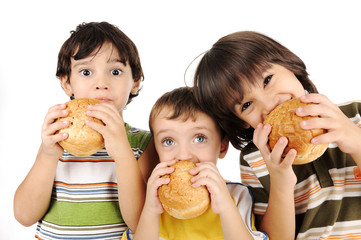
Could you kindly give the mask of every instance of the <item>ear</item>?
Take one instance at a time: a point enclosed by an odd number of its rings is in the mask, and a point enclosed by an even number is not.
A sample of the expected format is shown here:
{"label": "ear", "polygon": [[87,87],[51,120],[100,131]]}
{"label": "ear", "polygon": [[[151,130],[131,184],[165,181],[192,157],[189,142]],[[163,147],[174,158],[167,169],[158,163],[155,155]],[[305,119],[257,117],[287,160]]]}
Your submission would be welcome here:
{"label": "ear", "polygon": [[229,141],[228,137],[224,137],[222,140],[221,145],[219,156],[220,160],[221,159],[225,157],[229,147]]}
{"label": "ear", "polygon": [[141,81],[140,78],[138,81],[134,81],[133,86],[131,90],[131,94],[133,94],[133,95],[137,93],[139,89]]}
{"label": "ear", "polygon": [[73,94],[72,88],[70,84],[70,81],[67,76],[62,76],[61,78],[60,76],[60,81],[63,89],[68,96],[71,97]]}

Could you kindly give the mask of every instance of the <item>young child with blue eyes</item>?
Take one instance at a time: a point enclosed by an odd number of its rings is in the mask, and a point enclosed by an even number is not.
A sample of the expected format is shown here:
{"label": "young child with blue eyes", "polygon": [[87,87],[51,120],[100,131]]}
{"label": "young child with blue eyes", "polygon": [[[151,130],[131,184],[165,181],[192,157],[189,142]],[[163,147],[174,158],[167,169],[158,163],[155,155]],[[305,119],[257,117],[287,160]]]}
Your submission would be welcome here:
{"label": "young child with blue eyes", "polygon": [[[158,99],[151,111],[149,123],[160,162],[153,171],[148,181],[146,199],[142,214],[135,235],[130,229],[123,235],[123,239],[145,239],[149,240],[156,239],[195,239],[199,240],[218,239],[268,239],[266,234],[255,230],[253,223],[252,202],[252,197],[247,187],[239,183],[225,182],[216,166],[217,160],[224,157],[228,149],[228,140],[217,124],[207,113],[200,109],[194,98],[191,88],[183,87],[166,93]],[[205,213],[198,217],[182,220],[173,217],[164,211],[157,194],[158,187],[169,183],[170,178],[162,178],[163,175],[172,173],[174,169],[171,165],[180,160],[189,160],[195,162],[197,167],[190,170],[190,174],[195,175],[191,180],[193,187],[206,186],[210,194],[211,206]]]}
{"label": "young child with blue eyes", "polygon": [[[231,33],[221,38],[204,54],[197,67],[194,79],[195,96],[203,109],[217,120],[226,133],[234,147],[241,150],[241,179],[251,190],[255,200],[254,211],[259,229],[266,232],[271,239],[359,239],[361,235],[361,176],[360,172],[361,162],[361,102],[356,101],[335,105],[324,95],[320,94],[308,76],[305,65],[301,59],[278,42],[260,33],[249,31]],[[327,132],[310,140],[315,144],[329,144],[328,148],[322,156],[314,161],[303,165],[291,165],[297,153],[293,148],[282,158],[288,140],[282,136],[272,151],[268,146],[268,137],[272,126],[262,124],[267,115],[280,104],[289,99],[300,97],[302,102],[313,104],[300,108],[295,112],[299,116],[319,116],[319,118],[301,121],[300,126],[305,129],[324,128]],[[288,233],[286,238],[280,237],[280,233]]]}
{"label": "young child with blue eyes", "polygon": [[128,228],[135,230],[143,207],[145,195],[145,182],[142,177],[147,178],[147,169],[153,169],[157,158],[150,132],[132,127],[123,121],[123,110],[139,92],[140,83],[143,79],[143,73],[137,49],[133,42],[117,27],[106,22],[81,23],[63,45],[59,53],[58,60],[57,75],[65,92],[71,99],[86,98],[99,99],[101,103],[89,106],[87,114],[102,121],[103,125],[90,121],[85,124],[102,134],[106,148],[90,156],[84,157],[73,156],[62,149],[58,142],[67,138],[68,134],[59,134],[57,131],[68,126],[70,121],[60,122],[54,120],[68,115],[65,104],[58,104],[50,108],[46,115],[42,128],[42,141],[34,164],[27,176],[18,188],[14,198],[14,213],[17,220],[26,227],[38,222],[35,238],[42,239],[120,239],[124,230]]}

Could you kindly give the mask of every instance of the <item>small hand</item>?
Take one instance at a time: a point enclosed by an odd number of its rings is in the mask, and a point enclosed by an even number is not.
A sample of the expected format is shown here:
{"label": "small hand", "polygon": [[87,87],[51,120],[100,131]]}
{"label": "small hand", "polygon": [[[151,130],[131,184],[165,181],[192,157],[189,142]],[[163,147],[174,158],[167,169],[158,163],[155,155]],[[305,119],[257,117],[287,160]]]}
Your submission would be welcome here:
{"label": "small hand", "polygon": [[159,163],[154,169],[151,175],[148,180],[147,187],[146,199],[144,209],[154,214],[160,214],[164,211],[158,196],[158,188],[170,182],[170,178],[163,178],[162,176],[172,173],[175,170],[174,167],[170,167],[177,161],[174,160],[170,160],[172,161],[167,161]]}
{"label": "small hand", "polygon": [[282,155],[286,147],[288,142],[287,138],[281,137],[275,145],[271,152],[268,143],[268,137],[271,131],[271,125],[268,124],[264,125],[261,122],[256,128],[254,132],[253,141],[254,143],[260,151],[263,158],[266,164],[268,170],[270,174],[271,182],[279,188],[283,188],[286,190],[293,189],[297,181],[296,175],[294,173],[292,168],[292,164],[297,154],[296,150],[292,149],[286,154],[285,158],[282,158]]}
{"label": "small hand", "polygon": [[309,94],[301,97],[301,102],[314,103],[314,104],[305,106],[297,110],[296,114],[300,116],[319,116],[319,118],[314,118],[300,122],[300,126],[305,129],[322,128],[327,130],[327,133],[317,136],[310,141],[315,144],[336,143],[343,152],[351,154],[358,154],[361,150],[361,129],[355,124],[341,111],[339,107],[331,102],[325,95],[319,94]]}
{"label": "small hand", "polygon": [[218,214],[226,213],[230,206],[234,207],[234,203],[226,185],[225,181],[219,172],[215,164],[211,162],[200,162],[202,163],[197,163],[197,167],[190,170],[190,174],[195,175],[191,180],[193,188],[194,187],[206,186],[210,194],[211,199],[212,211]]}
{"label": "small hand", "polygon": [[122,153],[122,149],[129,147],[128,139],[125,130],[125,124],[121,115],[118,111],[113,104],[107,103],[102,103],[94,105],[89,105],[88,107],[87,116],[94,117],[102,121],[104,125],[97,123],[93,121],[86,121],[87,125],[97,131],[102,135],[104,139],[105,147],[108,153],[112,158],[116,159],[118,155]]}
{"label": "small hand", "polygon": [[60,117],[65,117],[68,115],[68,111],[66,109],[66,104],[58,104],[51,107],[45,117],[42,127],[41,138],[42,136],[42,144],[41,148],[46,154],[54,156],[60,157],[63,152],[63,150],[58,143],[58,142],[63,140],[67,138],[69,134],[65,133],[60,134],[60,133],[56,134],[57,131],[61,129],[69,126],[69,121],[55,121]]}

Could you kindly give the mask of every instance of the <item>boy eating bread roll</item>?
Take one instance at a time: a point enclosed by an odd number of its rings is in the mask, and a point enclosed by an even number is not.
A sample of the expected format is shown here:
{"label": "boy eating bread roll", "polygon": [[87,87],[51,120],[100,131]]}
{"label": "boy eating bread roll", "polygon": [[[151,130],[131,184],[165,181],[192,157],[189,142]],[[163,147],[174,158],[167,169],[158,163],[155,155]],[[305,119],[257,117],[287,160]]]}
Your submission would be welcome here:
{"label": "boy eating bread roll", "polygon": [[[247,187],[239,183],[227,182],[221,176],[216,166],[218,158],[225,157],[228,147],[228,140],[216,122],[198,106],[192,92],[192,88],[182,87],[166,93],[158,99],[151,111],[149,123],[160,162],[154,169],[148,181],[145,203],[136,232],[129,230],[124,234],[122,239],[228,239],[232,236],[236,236],[242,239],[268,239],[266,234],[255,230],[252,209],[252,197]],[[208,190],[210,198],[210,206],[204,211],[194,215],[185,213],[200,208],[201,204],[192,204],[188,197],[200,202],[203,194],[194,191],[203,187]],[[180,214],[175,214],[175,209]],[[183,203],[189,201],[188,205]]]}

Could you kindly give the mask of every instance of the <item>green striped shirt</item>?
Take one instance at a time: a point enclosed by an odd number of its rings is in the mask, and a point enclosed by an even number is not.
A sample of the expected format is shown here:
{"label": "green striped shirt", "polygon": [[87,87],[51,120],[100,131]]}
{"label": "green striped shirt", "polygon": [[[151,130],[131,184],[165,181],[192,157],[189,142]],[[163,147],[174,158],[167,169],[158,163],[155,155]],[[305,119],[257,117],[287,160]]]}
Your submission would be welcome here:
{"label": "green striped shirt", "polygon": [[[78,157],[65,152],[59,160],[55,178],[52,197],[49,209],[43,218],[38,224],[35,238],[42,239],[120,239],[127,226],[122,217],[119,207],[118,198],[117,179],[114,160],[110,158],[105,149],[103,149],[98,152],[90,156],[84,157]],[[131,127],[126,123],[126,129],[130,145],[137,160],[145,149],[151,137],[150,132]]]}

